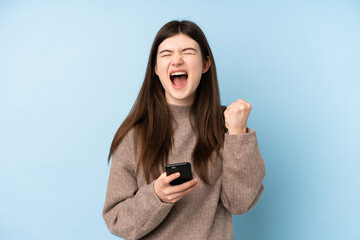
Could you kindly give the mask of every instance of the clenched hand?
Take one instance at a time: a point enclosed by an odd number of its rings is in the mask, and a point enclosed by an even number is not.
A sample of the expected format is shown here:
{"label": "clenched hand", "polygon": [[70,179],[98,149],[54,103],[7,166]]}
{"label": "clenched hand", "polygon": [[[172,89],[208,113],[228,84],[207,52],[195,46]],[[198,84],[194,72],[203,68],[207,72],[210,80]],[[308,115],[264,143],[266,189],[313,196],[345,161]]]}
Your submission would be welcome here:
{"label": "clenched hand", "polygon": [[247,122],[250,112],[252,108],[251,104],[242,99],[238,99],[237,101],[230,104],[227,108],[224,113],[226,129],[227,127],[229,134],[242,134],[247,132]]}

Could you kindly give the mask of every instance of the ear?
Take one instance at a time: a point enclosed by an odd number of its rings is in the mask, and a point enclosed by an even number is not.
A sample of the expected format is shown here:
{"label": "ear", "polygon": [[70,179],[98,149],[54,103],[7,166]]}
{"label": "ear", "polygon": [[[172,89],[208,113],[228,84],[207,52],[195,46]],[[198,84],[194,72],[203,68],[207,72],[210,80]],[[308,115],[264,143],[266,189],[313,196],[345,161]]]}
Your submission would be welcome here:
{"label": "ear", "polygon": [[210,67],[211,65],[210,57],[208,55],[206,61],[204,61],[203,69],[202,73],[206,73]]}
{"label": "ear", "polygon": [[156,75],[158,75],[157,66],[155,64],[155,71]]}

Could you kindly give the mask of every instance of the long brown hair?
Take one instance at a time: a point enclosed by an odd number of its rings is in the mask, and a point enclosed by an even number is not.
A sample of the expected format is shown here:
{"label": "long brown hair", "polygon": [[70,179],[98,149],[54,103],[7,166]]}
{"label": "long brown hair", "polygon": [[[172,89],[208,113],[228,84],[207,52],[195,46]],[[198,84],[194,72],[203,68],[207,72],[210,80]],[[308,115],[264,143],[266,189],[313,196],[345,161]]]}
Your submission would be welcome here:
{"label": "long brown hair", "polygon": [[158,47],[166,39],[180,33],[187,35],[199,44],[203,60],[205,62],[209,56],[211,65],[208,71],[202,75],[199,85],[196,91],[196,95],[190,110],[195,119],[192,123],[192,127],[197,137],[197,141],[192,152],[192,160],[194,169],[199,176],[205,183],[209,184],[208,168],[208,164],[212,161],[211,156],[214,150],[219,157],[219,153],[224,141],[224,135],[226,130],[220,102],[220,97],[216,69],[214,59],[211,50],[204,34],[196,24],[190,21],[171,21],[164,25],[158,32],[154,40],[151,50],[144,80],[139,94],[129,114],[117,131],[112,142],[108,159],[109,162],[112,155],[130,129],[134,128],[136,136],[138,137],[141,148],[136,172],[138,172],[141,166],[148,184],[151,178],[155,179],[161,174],[160,169],[163,169],[168,160],[168,156],[173,144],[173,131],[171,122],[173,119],[168,109],[167,103],[165,99],[164,90],[158,77],[155,73],[155,69]]}

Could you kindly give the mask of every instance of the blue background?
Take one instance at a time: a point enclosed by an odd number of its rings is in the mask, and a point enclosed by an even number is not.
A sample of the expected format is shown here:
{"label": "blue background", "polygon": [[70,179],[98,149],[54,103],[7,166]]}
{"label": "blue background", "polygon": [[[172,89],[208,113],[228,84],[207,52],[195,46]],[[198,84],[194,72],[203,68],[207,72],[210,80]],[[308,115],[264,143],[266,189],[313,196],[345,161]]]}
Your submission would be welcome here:
{"label": "blue background", "polygon": [[256,130],[263,157],[266,163],[265,191],[257,206],[244,216],[234,216],[234,228],[236,239],[360,239],[359,222],[359,145],[360,17],[360,1],[332,1],[180,1],[66,1],[0,1],[0,225],[0,239],[117,239],[109,233],[101,216],[109,168],[106,162],[109,147],[115,132],[129,111],[137,95],[143,80],[151,45],[156,33],[164,23],[174,19],[191,20],[198,24],[206,34],[216,61],[223,105],[227,105],[239,98],[245,99],[254,106],[247,125]]}

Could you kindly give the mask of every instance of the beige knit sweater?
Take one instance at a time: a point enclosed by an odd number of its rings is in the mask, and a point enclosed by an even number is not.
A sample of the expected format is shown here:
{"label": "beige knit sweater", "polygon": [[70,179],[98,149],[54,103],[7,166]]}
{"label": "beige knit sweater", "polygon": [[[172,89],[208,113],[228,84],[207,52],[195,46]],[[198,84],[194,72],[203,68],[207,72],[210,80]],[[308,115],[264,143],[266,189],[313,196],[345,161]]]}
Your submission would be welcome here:
{"label": "beige knit sweater", "polygon": [[[108,182],[106,197],[103,213],[104,220],[111,233],[126,239],[164,239],[168,240],[187,239],[233,239],[233,231],[232,214],[244,214],[258,202],[264,188],[262,182],[265,175],[265,165],[260,153],[254,129],[249,129],[248,133],[240,135],[225,135],[224,147],[221,151],[222,160],[209,168],[211,186],[208,186],[199,179],[200,186],[174,204],[162,202],[157,196],[153,187],[154,181],[147,185],[143,172],[135,175],[137,150],[134,146],[133,130],[129,132],[113,155]],[[196,141],[196,137],[191,127],[189,119],[190,106],[178,106],[170,105],[170,110],[176,120],[174,136],[174,145],[169,156],[169,163],[191,161],[191,154]],[[199,177],[193,169],[193,177]]]}

